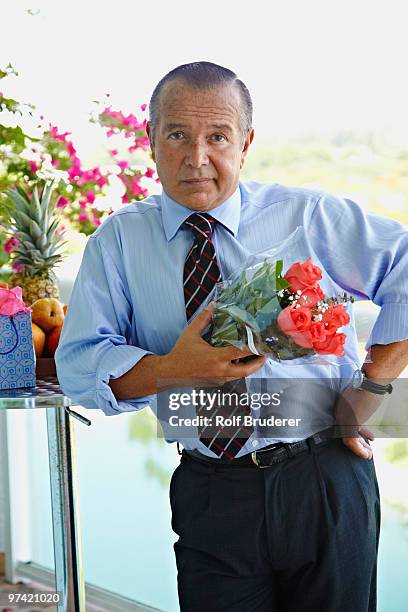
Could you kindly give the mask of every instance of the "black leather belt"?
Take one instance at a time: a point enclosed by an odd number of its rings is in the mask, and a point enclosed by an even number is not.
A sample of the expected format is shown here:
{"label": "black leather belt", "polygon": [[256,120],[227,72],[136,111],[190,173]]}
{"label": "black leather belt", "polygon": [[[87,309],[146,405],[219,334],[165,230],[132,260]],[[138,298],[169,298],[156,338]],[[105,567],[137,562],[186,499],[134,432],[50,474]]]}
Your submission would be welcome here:
{"label": "black leather belt", "polygon": [[307,439],[296,442],[290,443],[279,442],[232,460],[225,457],[217,458],[208,457],[196,450],[189,450],[183,449],[182,456],[201,462],[234,467],[240,467],[244,466],[251,467],[266,468],[291,458],[310,449],[312,445],[317,446],[325,444],[334,439],[333,432],[333,428],[329,428],[311,436]]}

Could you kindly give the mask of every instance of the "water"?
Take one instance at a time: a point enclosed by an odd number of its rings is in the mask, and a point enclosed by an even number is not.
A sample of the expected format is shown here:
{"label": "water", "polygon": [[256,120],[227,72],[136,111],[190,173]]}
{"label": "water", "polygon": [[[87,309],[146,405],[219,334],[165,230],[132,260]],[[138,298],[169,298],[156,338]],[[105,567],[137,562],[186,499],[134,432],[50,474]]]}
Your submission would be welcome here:
{"label": "water", "polygon": [[[176,536],[171,530],[168,485],[171,473],[178,462],[176,447],[157,440],[155,422],[147,410],[115,417],[105,417],[101,412],[79,409],[93,421],[90,428],[76,422],[79,487],[85,578],[88,582],[168,612],[177,612],[176,572],[173,547]],[[378,577],[378,612],[402,612],[407,609],[408,595],[408,527],[400,513],[383,502]],[[28,419],[35,419],[31,425],[30,455],[33,459],[30,464],[32,505],[30,515],[32,542],[32,560],[48,567],[53,567],[52,539],[45,419],[40,410],[28,413]],[[381,489],[381,470],[377,469]],[[381,458],[376,456],[377,467]]]}

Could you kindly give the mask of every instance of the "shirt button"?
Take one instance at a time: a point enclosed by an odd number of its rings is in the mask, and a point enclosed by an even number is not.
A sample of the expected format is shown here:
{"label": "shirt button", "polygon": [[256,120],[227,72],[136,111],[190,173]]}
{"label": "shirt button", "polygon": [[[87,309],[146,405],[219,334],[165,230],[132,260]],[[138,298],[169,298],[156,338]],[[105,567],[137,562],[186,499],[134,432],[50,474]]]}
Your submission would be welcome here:
{"label": "shirt button", "polygon": [[258,441],[256,440],[254,440],[253,439],[252,444],[254,447],[258,445]]}

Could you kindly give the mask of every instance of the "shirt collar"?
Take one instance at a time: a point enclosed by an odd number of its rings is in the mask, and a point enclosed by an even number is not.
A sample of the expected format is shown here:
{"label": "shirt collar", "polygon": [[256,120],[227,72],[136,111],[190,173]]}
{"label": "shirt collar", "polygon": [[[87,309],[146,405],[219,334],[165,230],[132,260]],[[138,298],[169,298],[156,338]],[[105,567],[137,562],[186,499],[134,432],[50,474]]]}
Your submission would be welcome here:
{"label": "shirt collar", "polygon": [[[192,210],[178,203],[168,196],[163,189],[161,197],[163,225],[167,240],[170,241],[175,235],[186,219],[194,212],[204,212],[197,210]],[[236,190],[227,200],[217,207],[207,212],[231,232],[234,236],[237,234],[240,220],[241,206],[241,193],[239,185]]]}

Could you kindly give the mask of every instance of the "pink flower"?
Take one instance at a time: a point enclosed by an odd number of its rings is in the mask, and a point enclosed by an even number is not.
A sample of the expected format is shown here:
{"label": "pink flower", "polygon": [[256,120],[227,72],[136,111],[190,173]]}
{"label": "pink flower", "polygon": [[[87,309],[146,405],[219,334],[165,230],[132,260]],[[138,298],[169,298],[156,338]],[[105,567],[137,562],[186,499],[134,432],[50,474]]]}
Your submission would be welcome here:
{"label": "pink flower", "polygon": [[71,157],[75,156],[76,152],[76,150],[74,146],[71,142],[67,142],[69,143],[66,143],[67,149],[68,152]]}
{"label": "pink flower", "polygon": [[110,152],[112,156],[117,156],[118,154],[118,150],[116,149],[112,149]]}
{"label": "pink flower", "polygon": [[344,347],[346,336],[344,333],[335,333],[326,336],[325,340],[321,341],[313,341],[313,347],[318,353],[323,354],[332,354],[340,356],[344,356]]}
{"label": "pink flower", "polygon": [[38,169],[38,167],[36,163],[32,161],[29,161],[29,164],[30,170],[32,173],[36,173]]}
{"label": "pink flower", "polygon": [[51,164],[52,162],[52,166],[56,168],[58,167],[60,163],[58,159],[52,159]]}
{"label": "pink flower", "polygon": [[308,287],[302,290],[298,303],[302,306],[315,307],[318,302],[325,299],[325,295],[318,284],[314,287]]}
{"label": "pink flower", "polygon": [[86,213],[83,213],[79,214],[79,218],[78,216],[79,221],[89,221],[89,218],[87,214]]}
{"label": "pink flower", "polygon": [[312,314],[310,309],[306,307],[301,307],[295,308],[291,306],[288,306],[279,313],[277,320],[278,326],[284,333],[292,338],[295,343],[304,348],[312,348],[312,336],[310,332],[310,328],[312,321]]}
{"label": "pink flower", "polygon": [[68,204],[68,200],[65,197],[61,196],[60,195],[60,199],[59,197],[56,207],[57,205],[57,208],[63,208]]}
{"label": "pink flower", "polygon": [[122,171],[127,168],[129,164],[128,163],[126,160],[123,160],[118,162],[118,166],[120,167]]}
{"label": "pink flower", "polygon": [[102,187],[108,183],[108,181],[106,177],[101,175],[96,181],[97,185],[100,187]]}
{"label": "pink flower", "polygon": [[22,265],[18,264],[13,260],[11,263],[11,267],[17,272],[22,270],[25,268]]}
{"label": "pink flower", "polygon": [[86,193],[85,197],[87,202],[91,204],[93,204],[95,200],[95,193],[91,191],[90,191]]}
{"label": "pink flower", "polygon": [[148,107],[146,106],[148,105],[144,103],[144,104],[141,105],[140,108],[143,113],[146,109]]}
{"label": "pink flower", "polygon": [[83,200],[80,200],[79,202],[79,206],[82,210],[86,210],[87,206],[87,202]]}
{"label": "pink flower", "polygon": [[284,278],[288,281],[290,290],[294,292],[299,290],[303,291],[307,288],[315,288],[317,283],[322,277],[321,270],[311,262],[311,258],[308,258],[304,263],[296,262],[289,268],[284,276]]}
{"label": "pink flower", "polygon": [[155,171],[154,169],[150,168],[148,168],[145,173],[145,177],[149,178],[153,178]]}
{"label": "pink flower", "polygon": [[4,245],[4,251],[9,255],[20,243],[14,236],[10,236],[7,240]]}

